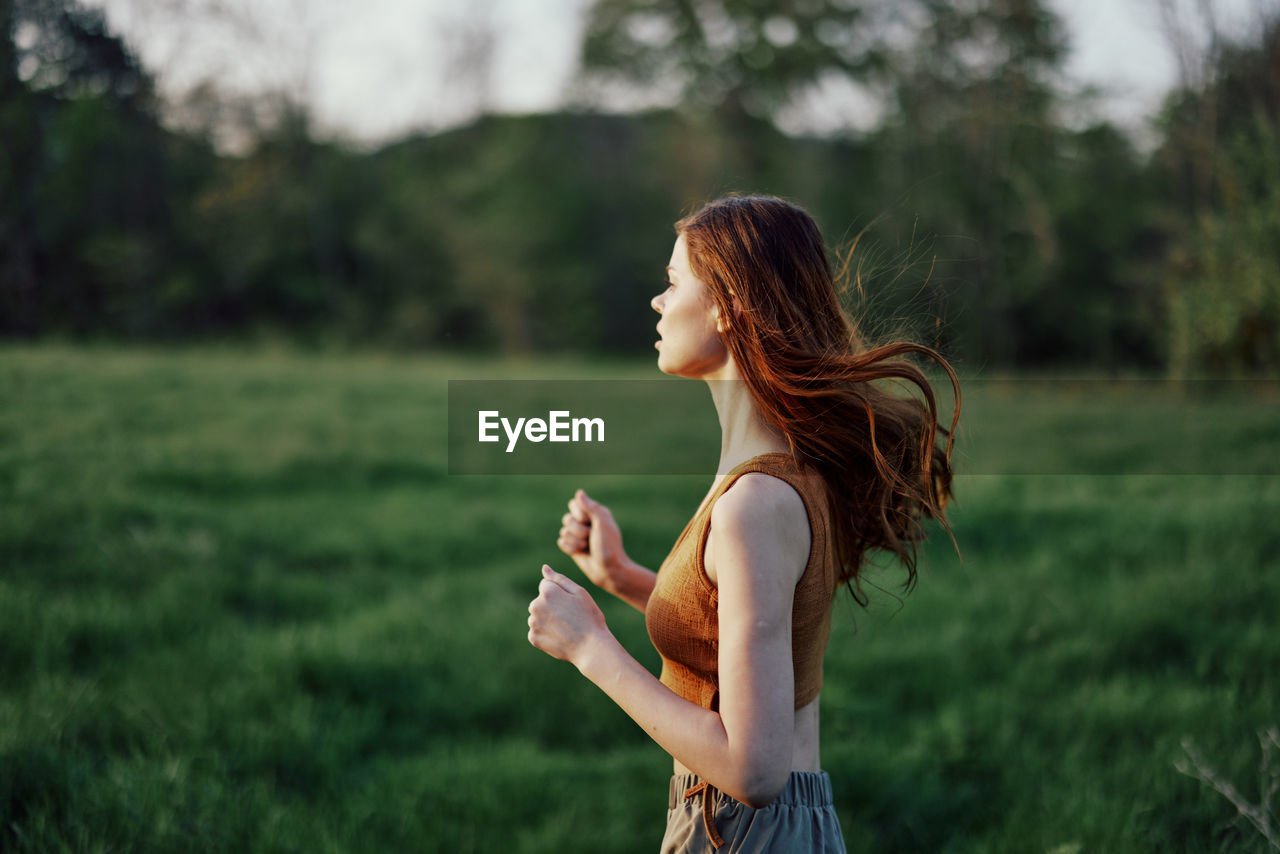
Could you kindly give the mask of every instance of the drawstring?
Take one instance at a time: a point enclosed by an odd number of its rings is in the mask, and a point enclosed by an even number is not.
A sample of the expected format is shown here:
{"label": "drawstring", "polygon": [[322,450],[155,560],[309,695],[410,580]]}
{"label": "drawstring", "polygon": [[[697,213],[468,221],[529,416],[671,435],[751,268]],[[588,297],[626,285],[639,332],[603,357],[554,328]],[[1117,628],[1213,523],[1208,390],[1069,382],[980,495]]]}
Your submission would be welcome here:
{"label": "drawstring", "polygon": [[713,846],[718,849],[724,845],[724,840],[718,833],[715,827],[713,815],[715,788],[706,781],[702,780],[687,789],[684,795],[686,799],[690,798],[701,793],[703,797],[703,807],[702,811],[705,830]]}

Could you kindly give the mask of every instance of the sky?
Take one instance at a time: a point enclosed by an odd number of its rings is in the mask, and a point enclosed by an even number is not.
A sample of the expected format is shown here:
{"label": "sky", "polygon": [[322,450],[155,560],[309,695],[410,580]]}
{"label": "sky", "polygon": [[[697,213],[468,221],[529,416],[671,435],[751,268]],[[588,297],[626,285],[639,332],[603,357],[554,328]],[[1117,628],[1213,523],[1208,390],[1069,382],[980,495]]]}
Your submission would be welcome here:
{"label": "sky", "polygon": [[[311,105],[319,130],[351,141],[373,144],[414,131],[433,131],[470,119],[476,95],[497,112],[532,112],[556,109],[574,69],[586,0],[367,0],[357,4],[336,0],[86,0],[104,9],[112,26],[122,33],[158,77],[161,91],[174,95],[207,78],[228,89],[249,92],[272,86],[300,95]],[[1071,82],[1096,86],[1103,92],[1098,107],[1104,116],[1140,134],[1164,93],[1177,80],[1177,64],[1161,24],[1158,0],[1049,0],[1067,27],[1073,48],[1066,69]],[[477,31],[476,22],[490,22],[492,62],[489,76],[457,74],[457,44]],[[1228,32],[1245,28],[1258,7],[1280,4],[1280,0],[1212,0],[1220,22]],[[789,119],[795,132],[830,130],[800,114]],[[1187,22],[1195,22],[1195,0],[1180,0]]]}

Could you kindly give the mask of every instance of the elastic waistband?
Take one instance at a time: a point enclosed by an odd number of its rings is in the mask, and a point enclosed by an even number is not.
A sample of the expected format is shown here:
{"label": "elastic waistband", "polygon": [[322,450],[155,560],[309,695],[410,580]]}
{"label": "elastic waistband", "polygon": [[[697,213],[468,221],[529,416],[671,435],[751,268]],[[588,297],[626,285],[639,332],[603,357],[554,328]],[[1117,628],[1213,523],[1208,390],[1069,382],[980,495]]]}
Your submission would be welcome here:
{"label": "elastic waistband", "polygon": [[[784,789],[774,803],[814,807],[833,805],[833,798],[829,775],[825,771],[815,772],[802,772],[792,771]],[[677,805],[683,802],[687,791],[703,781],[695,774],[672,775],[669,792],[669,809],[675,809]],[[717,793],[723,797],[728,797],[721,793]]]}

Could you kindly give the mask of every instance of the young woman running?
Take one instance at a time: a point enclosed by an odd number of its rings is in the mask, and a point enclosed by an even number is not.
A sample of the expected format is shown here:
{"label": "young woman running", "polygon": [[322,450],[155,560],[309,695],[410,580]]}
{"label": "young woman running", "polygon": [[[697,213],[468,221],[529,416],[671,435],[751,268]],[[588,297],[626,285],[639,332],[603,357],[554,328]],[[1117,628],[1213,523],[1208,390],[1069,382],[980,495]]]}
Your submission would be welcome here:
{"label": "young woman running", "polygon": [[[548,654],[572,663],[638,723],[675,760],[663,852],[840,852],[845,850],[819,754],[818,698],[834,592],[845,583],[863,605],[858,570],[868,550],[891,550],[906,565],[908,588],[915,580],[915,547],[924,517],[942,520],[951,482],[951,439],[959,413],[959,385],[949,364],[928,348],[904,342],[868,349],[840,307],[821,234],[805,210],[775,197],[733,197],[714,201],[676,224],[677,238],[667,271],[667,289],[651,301],[659,316],[658,367],[665,373],[708,381],[722,430],[719,472],[707,495],[656,574],[628,558],[610,510],[579,490],[569,503],[557,544],[594,584],[641,610],[663,662],[657,679],[616,641],[587,590],[544,564],[538,597],[529,605],[529,641]],[[896,358],[911,352],[928,356],[948,372],[957,400],[950,430],[939,427],[932,386],[917,368]],[[891,394],[872,382],[889,378],[917,385],[925,401]]]}

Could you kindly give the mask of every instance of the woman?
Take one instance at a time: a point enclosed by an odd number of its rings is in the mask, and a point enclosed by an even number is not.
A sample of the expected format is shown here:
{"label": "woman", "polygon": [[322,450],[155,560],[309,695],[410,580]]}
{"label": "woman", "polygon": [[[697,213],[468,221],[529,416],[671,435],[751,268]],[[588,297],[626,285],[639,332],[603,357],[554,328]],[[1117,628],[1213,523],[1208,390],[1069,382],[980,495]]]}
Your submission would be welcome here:
{"label": "woman", "polygon": [[[659,316],[658,367],[665,373],[708,381],[723,431],[718,477],[657,574],[629,559],[610,511],[579,490],[570,502],[557,543],[593,583],[644,612],[651,637],[663,658],[661,679],[655,678],[620,646],[588,591],[544,564],[538,597],[529,606],[529,640],[537,649],[572,663],[646,730],[675,760],[664,851],[844,851],[827,776],[820,765],[818,698],[833,595],[842,583],[864,604],[858,569],[870,549],[888,549],[906,564],[908,589],[915,579],[915,546],[923,517],[941,519],[950,490],[951,437],[959,412],[958,384],[949,364],[928,348],[903,343],[867,350],[839,305],[821,234],[805,210],[773,197],[730,197],[711,203],[678,223],[665,291],[651,301]],[[950,431],[939,427],[931,386],[919,369],[893,358],[913,351],[934,359],[951,377],[957,403]],[[871,383],[884,378],[915,383],[926,402],[890,394]],[[947,437],[945,450],[935,445],[939,431]]]}

